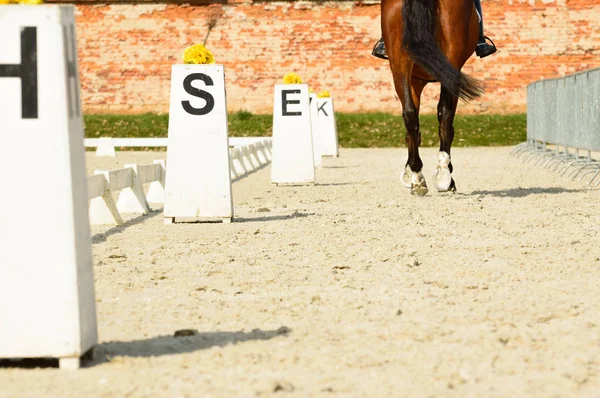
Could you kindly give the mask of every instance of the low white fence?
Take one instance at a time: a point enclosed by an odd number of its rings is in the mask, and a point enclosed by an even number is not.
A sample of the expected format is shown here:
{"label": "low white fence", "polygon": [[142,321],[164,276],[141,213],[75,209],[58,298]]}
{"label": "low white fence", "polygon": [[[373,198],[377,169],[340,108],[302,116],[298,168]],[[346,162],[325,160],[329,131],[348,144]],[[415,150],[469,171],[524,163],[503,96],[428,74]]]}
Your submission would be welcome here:
{"label": "low white fence", "polygon": [[[166,170],[166,160],[155,160],[153,164],[145,165],[127,164],[124,168],[115,170],[96,170],[94,175],[87,177],[89,206],[89,214],[90,224],[95,225],[103,224],[120,225],[124,223],[120,213],[147,214],[150,210],[148,203],[164,203],[164,193]],[[230,149],[230,171],[232,180],[238,179],[265,166],[272,160],[272,142],[270,138],[256,137],[248,137],[240,140],[232,140],[238,145]],[[163,141],[154,142],[162,145],[148,145],[149,140],[166,140],[164,139],[135,139],[125,145],[113,138],[113,143],[117,146],[136,146],[141,147],[162,146]],[[98,141],[86,142],[86,146],[93,146]],[[145,184],[150,184],[147,193],[143,192]],[[118,192],[118,199],[115,203],[114,196]]]}

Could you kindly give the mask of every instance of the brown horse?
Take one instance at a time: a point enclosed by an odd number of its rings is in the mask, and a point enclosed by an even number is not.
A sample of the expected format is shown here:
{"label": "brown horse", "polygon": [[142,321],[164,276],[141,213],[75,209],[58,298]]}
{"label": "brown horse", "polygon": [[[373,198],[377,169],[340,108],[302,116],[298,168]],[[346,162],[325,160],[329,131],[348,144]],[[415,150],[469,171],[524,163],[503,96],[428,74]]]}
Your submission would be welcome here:
{"label": "brown horse", "polygon": [[381,0],[381,21],[383,38],[387,51],[396,92],[402,103],[404,122],[407,130],[406,139],[408,150],[408,159],[401,179],[403,184],[411,188],[411,193],[422,196],[429,192],[422,171],[423,164],[419,154],[421,135],[419,128],[419,118],[420,96],[427,83],[437,81],[441,83],[441,91],[438,106],[440,149],[438,156],[438,165],[434,174],[434,184],[439,191],[456,191],[456,186],[451,174],[453,169],[451,163],[450,152],[454,134],[453,122],[459,98],[466,102],[481,95],[483,90],[479,82],[461,72],[462,67],[475,50],[478,38],[478,17],[472,0]]}

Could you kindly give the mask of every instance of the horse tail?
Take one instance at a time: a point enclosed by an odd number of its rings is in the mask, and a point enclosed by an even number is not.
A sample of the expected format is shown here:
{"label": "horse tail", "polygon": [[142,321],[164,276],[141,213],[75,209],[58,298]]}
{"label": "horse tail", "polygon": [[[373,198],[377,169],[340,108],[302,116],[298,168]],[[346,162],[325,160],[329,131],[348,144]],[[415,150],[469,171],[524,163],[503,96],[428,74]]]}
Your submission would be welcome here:
{"label": "horse tail", "polygon": [[437,14],[437,0],[404,0],[402,9],[404,30],[403,35],[403,45],[407,50],[412,60],[432,76],[454,95],[466,102],[480,96],[483,90],[478,81],[462,73],[451,64],[438,45],[435,37]]}

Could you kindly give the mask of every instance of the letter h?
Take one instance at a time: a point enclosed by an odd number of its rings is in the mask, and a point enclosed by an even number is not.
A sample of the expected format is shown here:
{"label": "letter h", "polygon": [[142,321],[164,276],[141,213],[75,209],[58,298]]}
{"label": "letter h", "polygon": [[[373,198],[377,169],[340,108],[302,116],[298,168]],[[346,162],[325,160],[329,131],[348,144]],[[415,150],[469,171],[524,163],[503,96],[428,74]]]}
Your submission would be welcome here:
{"label": "letter h", "polygon": [[38,96],[37,61],[37,27],[21,27],[21,64],[0,64],[0,78],[5,77],[17,77],[21,79],[22,115],[23,119],[38,119]]}

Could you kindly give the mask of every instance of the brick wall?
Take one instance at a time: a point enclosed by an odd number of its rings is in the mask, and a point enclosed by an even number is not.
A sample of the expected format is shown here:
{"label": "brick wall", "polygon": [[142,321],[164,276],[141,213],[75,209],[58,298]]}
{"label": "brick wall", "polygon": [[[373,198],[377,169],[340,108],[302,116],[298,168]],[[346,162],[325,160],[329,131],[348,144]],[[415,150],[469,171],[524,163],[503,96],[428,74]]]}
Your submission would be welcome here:
{"label": "brick wall", "polygon": [[[379,4],[364,4],[345,1],[323,2],[254,2],[242,0],[225,4],[119,4],[84,2],[77,4],[77,28],[83,101],[86,112],[117,112],[122,113],[167,112],[169,103],[170,65],[179,63],[183,48],[192,44],[202,43],[208,33],[207,47],[213,51],[217,62],[225,65],[229,109],[268,113],[272,111],[273,85],[280,82],[286,72],[295,71],[317,91],[327,88],[335,99],[337,111],[385,111],[397,113],[402,109],[394,91],[387,62],[370,56],[371,48],[380,36]],[[483,0],[486,34],[494,40],[500,52],[482,60],[473,56],[463,70],[486,82],[486,91],[482,98],[459,108],[461,113],[493,113],[524,112],[526,104],[526,85],[535,80],[553,77],[600,66],[600,3],[596,0]],[[434,112],[439,91],[438,84],[430,84],[424,92],[423,112]],[[211,20],[217,23],[209,33],[208,28]]]}

